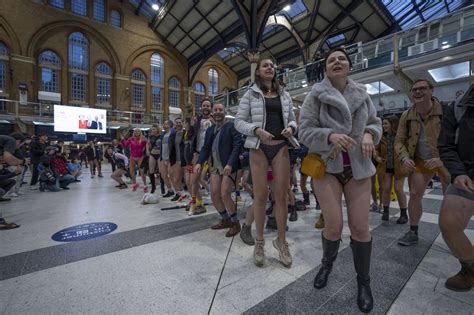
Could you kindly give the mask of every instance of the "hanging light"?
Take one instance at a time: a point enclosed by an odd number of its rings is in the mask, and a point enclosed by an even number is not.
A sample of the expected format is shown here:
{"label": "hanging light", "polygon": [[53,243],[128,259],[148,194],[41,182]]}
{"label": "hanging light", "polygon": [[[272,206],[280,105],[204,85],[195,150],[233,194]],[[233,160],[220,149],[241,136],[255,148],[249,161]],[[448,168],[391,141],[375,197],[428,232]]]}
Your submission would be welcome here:
{"label": "hanging light", "polygon": [[160,10],[159,9],[159,5],[155,3],[153,4],[152,5],[152,9],[156,11]]}

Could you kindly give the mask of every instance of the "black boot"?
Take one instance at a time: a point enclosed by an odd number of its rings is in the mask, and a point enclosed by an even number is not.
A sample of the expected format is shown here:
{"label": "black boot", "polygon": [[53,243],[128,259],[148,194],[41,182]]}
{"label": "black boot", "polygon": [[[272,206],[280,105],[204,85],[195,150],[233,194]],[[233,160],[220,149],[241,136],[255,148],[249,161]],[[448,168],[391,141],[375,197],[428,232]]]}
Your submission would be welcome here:
{"label": "black boot", "polygon": [[309,192],[305,192],[307,193],[303,193],[304,204],[306,205],[310,205],[310,201]]}
{"label": "black boot", "polygon": [[289,221],[293,222],[298,220],[298,216],[297,211],[295,205],[288,205],[288,209],[290,213],[290,216]]}
{"label": "black boot", "polygon": [[151,193],[154,193],[156,189],[155,174],[149,174],[149,177],[151,185]]}
{"label": "black boot", "polygon": [[388,221],[389,219],[389,207],[387,206],[383,206],[383,211],[382,220],[384,221]]}
{"label": "black boot", "polygon": [[357,274],[358,292],[357,300],[357,304],[361,312],[367,313],[371,311],[373,307],[373,298],[370,286],[370,275],[369,277],[371,255],[372,245],[372,240],[368,242],[362,242],[356,241],[351,238],[351,247],[353,252],[353,256],[354,266]]}
{"label": "black boot", "polygon": [[161,193],[163,195],[165,195],[166,191],[165,190],[165,185],[164,181],[161,177],[160,175],[160,179]]}
{"label": "black boot", "polygon": [[321,261],[321,266],[319,271],[314,280],[314,287],[318,289],[324,288],[327,283],[328,277],[332,269],[333,263],[337,256],[339,248],[340,240],[333,241],[327,240],[321,232],[322,239],[323,251],[323,257]]}

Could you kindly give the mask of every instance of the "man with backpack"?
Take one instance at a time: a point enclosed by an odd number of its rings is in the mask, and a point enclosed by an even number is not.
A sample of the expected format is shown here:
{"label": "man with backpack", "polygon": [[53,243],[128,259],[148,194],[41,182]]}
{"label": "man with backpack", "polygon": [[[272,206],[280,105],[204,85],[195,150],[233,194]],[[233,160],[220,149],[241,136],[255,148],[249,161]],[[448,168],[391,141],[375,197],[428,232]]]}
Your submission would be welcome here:
{"label": "man with backpack", "polygon": [[438,147],[441,159],[451,175],[452,182],[446,190],[440,213],[439,222],[442,234],[445,240],[455,257],[459,259],[461,266],[460,272],[446,281],[445,286],[449,289],[456,291],[469,291],[474,285],[474,247],[464,232],[470,220],[474,214],[474,104],[474,85],[472,85],[465,97],[458,102],[447,107],[442,122],[442,127],[438,142]]}
{"label": "man with backpack", "polygon": [[[443,191],[445,190],[449,179],[449,174],[444,167],[439,155],[437,145],[437,141],[441,128],[441,122],[443,114],[443,107],[439,101],[433,97],[434,86],[427,79],[421,79],[414,82],[411,89],[411,94],[414,105],[403,113],[400,119],[394,146],[396,152],[402,163],[410,173],[408,178],[410,190],[410,197],[408,206],[410,229],[403,237],[398,240],[398,244],[406,246],[415,245],[418,241],[418,226],[423,212],[422,205],[422,197],[429,182],[435,173],[439,173],[443,186]],[[400,215],[407,217],[406,211],[402,211]]]}

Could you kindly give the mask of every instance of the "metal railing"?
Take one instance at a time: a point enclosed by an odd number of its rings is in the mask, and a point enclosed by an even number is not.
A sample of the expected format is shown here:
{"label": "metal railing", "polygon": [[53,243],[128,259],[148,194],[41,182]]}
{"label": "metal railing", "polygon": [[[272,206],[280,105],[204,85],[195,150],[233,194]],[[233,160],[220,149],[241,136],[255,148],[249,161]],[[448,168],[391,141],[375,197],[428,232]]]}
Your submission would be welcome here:
{"label": "metal railing", "polygon": [[[452,13],[438,19],[421,24],[412,29],[397,32],[367,43],[356,43],[345,47],[353,64],[352,73],[389,65],[395,62],[409,60],[427,54],[472,42],[474,38],[474,4],[461,10]],[[285,83],[288,91],[306,87],[321,80],[324,67],[323,60],[318,60],[280,74],[279,78]],[[214,97],[214,101],[223,103],[227,107],[231,108],[237,105],[249,86],[245,86],[239,89],[229,92],[219,94]],[[394,59],[396,54],[399,60]]]}

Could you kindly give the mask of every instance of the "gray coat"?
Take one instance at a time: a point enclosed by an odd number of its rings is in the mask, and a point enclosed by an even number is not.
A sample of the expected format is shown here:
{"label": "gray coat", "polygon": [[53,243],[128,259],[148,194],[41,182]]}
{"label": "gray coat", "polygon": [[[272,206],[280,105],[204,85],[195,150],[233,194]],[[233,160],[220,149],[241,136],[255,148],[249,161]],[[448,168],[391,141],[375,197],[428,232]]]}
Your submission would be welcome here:
{"label": "gray coat", "polygon": [[300,113],[300,122],[299,141],[309,148],[309,152],[319,153],[326,162],[326,173],[338,173],[343,171],[343,163],[342,156],[336,146],[328,142],[329,135],[332,133],[347,134],[358,143],[349,153],[354,179],[362,179],[370,177],[375,174],[376,170],[370,158],[363,157],[361,146],[363,136],[366,131],[370,131],[374,136],[374,144],[379,144],[382,132],[381,120],[376,115],[376,110],[364,86],[349,79],[343,94],[333,87],[329,79],[325,78],[322,82],[315,84],[310,93],[306,97]]}
{"label": "gray coat", "polygon": [[[234,124],[236,130],[242,134],[247,136],[244,146],[250,149],[259,149],[260,141],[254,134],[255,129],[258,127],[265,130],[266,115],[265,104],[265,100],[262,90],[254,83],[244,95],[240,101],[240,102]],[[283,123],[285,128],[290,126],[294,128],[295,134],[297,131],[297,125],[293,109],[293,105],[291,97],[285,89],[280,92],[280,97],[282,108]],[[292,136],[288,139],[294,147],[299,147],[298,141]]]}

